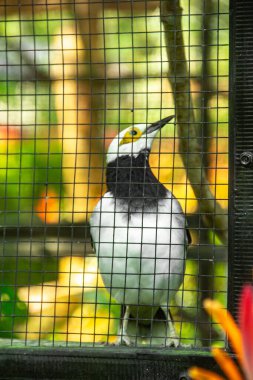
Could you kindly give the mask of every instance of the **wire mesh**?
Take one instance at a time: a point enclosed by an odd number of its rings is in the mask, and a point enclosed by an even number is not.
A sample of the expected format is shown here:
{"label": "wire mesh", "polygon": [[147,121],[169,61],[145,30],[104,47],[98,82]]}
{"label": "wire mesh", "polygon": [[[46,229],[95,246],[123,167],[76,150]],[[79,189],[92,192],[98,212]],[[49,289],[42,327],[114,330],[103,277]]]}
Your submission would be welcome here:
{"label": "wire mesh", "polygon": [[[118,344],[142,347],[190,345],[195,348],[208,347],[213,343],[225,344],[219,329],[207,317],[202,308],[202,301],[208,297],[219,299],[226,307],[227,291],[228,128],[228,0],[199,0],[163,1],[105,1],[69,3],[51,2],[47,5],[1,4],[0,101],[1,122],[0,129],[0,174],[1,270],[0,337],[2,346],[78,346],[87,345],[102,347],[106,344]],[[165,123],[159,122],[170,115],[176,117]]]}

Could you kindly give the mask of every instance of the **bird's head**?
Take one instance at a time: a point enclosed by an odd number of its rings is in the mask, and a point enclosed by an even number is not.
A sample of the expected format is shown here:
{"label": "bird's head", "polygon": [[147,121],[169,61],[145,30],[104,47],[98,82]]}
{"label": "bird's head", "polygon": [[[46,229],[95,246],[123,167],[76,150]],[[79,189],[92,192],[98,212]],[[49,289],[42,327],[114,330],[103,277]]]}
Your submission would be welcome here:
{"label": "bird's head", "polygon": [[151,124],[140,124],[128,127],[119,133],[113,140],[110,145],[108,149],[107,156],[107,163],[109,163],[121,156],[125,156],[127,155],[136,157],[142,152],[146,153],[150,151],[154,138],[158,132],[165,125],[175,117],[173,115],[158,121]]}

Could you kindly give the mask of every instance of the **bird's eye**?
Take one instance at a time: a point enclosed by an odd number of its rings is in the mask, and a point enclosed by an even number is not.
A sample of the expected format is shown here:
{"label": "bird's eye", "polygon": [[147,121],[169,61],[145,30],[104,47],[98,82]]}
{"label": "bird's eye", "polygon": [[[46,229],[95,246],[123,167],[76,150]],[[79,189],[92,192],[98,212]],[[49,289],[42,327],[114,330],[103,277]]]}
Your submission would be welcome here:
{"label": "bird's eye", "polygon": [[135,128],[127,129],[119,145],[121,145],[130,143],[132,144],[139,139],[142,135],[142,134],[141,130],[136,127],[133,127]]}

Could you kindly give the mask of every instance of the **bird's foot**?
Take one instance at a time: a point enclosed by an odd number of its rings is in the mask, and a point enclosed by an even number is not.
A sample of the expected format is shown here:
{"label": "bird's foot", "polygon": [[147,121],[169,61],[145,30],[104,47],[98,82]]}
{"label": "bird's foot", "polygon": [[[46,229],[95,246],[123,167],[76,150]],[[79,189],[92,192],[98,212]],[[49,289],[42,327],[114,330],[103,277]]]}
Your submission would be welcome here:
{"label": "bird's foot", "polygon": [[188,343],[190,344],[182,343],[181,342],[180,347],[185,348],[186,348],[190,349],[194,347],[193,344]]}
{"label": "bird's foot", "polygon": [[131,341],[130,337],[128,336],[127,331],[129,316],[130,312],[129,310],[129,306],[126,306],[126,308],[123,320],[119,327],[119,328],[116,341],[113,343],[118,346],[120,345],[124,345],[129,346],[132,344]]}
{"label": "bird's foot", "polygon": [[175,336],[176,337],[167,337],[165,343],[165,347],[174,347],[176,348],[180,346],[180,342],[179,338]]}
{"label": "bird's foot", "polygon": [[114,345],[118,346],[121,345],[131,346],[132,345],[130,337],[127,335],[119,335],[114,343]]}
{"label": "bird's foot", "polygon": [[168,347],[183,348],[187,348],[189,349],[193,347],[193,345],[191,344],[181,343],[179,337],[175,337],[177,336],[173,337],[166,338],[165,346]]}

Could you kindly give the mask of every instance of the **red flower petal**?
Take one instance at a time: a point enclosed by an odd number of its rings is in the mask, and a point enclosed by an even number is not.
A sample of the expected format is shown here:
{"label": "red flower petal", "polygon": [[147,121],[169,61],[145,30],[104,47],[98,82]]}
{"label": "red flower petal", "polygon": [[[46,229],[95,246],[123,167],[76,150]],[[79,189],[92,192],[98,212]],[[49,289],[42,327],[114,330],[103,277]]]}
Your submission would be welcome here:
{"label": "red flower petal", "polygon": [[245,285],[241,295],[239,315],[239,321],[240,329],[242,334],[243,346],[243,356],[244,368],[247,376],[247,380],[253,380],[253,289],[251,285]]}

